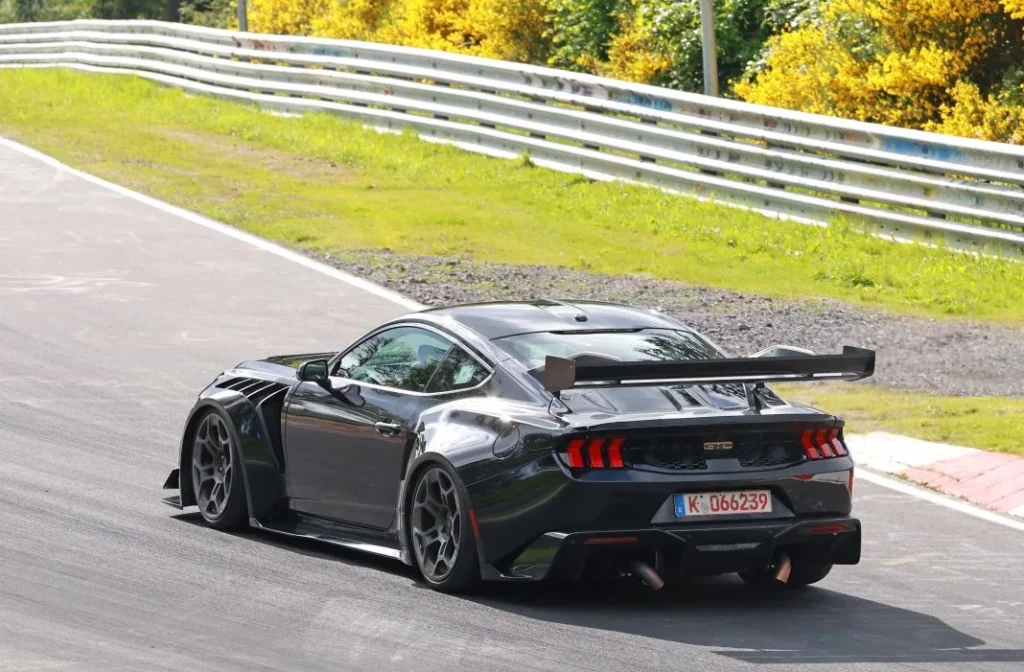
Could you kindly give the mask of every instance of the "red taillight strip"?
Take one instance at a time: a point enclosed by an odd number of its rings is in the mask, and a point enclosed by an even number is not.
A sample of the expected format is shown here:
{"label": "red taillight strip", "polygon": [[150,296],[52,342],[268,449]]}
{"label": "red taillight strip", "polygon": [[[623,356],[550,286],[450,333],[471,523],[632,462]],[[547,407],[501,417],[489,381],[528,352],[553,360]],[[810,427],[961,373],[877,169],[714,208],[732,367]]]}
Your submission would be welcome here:
{"label": "red taillight strip", "polygon": [[608,449],[608,466],[612,468],[623,468],[624,465],[621,452],[621,447],[624,442],[622,438],[615,438],[610,442]]}
{"label": "red taillight strip", "polygon": [[828,430],[824,429],[819,429],[816,434],[816,440],[815,442],[817,447],[825,458],[835,457],[828,439]]}
{"label": "red taillight strip", "polygon": [[601,449],[604,443],[604,439],[594,439],[590,442],[588,450],[589,466],[592,468],[602,468],[605,466]]}
{"label": "red taillight strip", "polygon": [[832,429],[829,438],[836,455],[841,457],[849,454],[846,448],[839,437],[839,429]]}
{"label": "red taillight strip", "polygon": [[812,437],[814,430],[809,429],[804,431],[802,438],[802,442],[803,448],[808,458],[813,460],[820,459],[821,456],[812,442]]}
{"label": "red taillight strip", "polygon": [[572,468],[583,468],[584,464],[582,454],[582,448],[584,443],[584,439],[574,439],[569,444],[567,452],[569,467]]}
{"label": "red taillight strip", "polygon": [[816,526],[807,528],[807,531],[812,534],[822,534],[844,532],[848,529],[846,525],[840,524],[830,525]]}

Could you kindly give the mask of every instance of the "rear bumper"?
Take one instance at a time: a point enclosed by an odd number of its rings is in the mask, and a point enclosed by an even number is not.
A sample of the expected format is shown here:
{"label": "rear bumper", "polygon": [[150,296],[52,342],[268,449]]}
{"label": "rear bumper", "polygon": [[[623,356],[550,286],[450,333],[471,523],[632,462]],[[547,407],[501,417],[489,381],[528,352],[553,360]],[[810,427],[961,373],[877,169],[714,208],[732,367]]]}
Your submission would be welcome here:
{"label": "rear bumper", "polygon": [[482,569],[483,579],[502,581],[537,581],[547,578],[578,578],[595,562],[615,563],[621,559],[646,556],[656,556],[666,572],[700,575],[726,573],[766,566],[777,551],[785,549],[796,560],[813,564],[858,564],[861,550],[861,527],[859,519],[840,516],[797,520],[692,524],[643,529],[569,533],[547,532],[536,539],[504,567],[485,565]]}

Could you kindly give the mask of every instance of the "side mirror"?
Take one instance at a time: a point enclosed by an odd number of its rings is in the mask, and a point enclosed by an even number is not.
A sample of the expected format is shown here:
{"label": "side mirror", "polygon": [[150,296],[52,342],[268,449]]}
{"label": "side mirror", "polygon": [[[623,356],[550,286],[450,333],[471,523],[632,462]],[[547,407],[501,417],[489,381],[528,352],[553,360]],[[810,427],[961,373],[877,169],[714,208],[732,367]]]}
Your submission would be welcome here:
{"label": "side mirror", "polygon": [[309,381],[321,383],[328,380],[328,361],[324,359],[307,361],[301,364],[297,371],[297,377],[303,381]]}
{"label": "side mirror", "polygon": [[774,357],[786,357],[814,355],[813,351],[795,346],[781,345],[773,345],[750,356],[753,358]]}

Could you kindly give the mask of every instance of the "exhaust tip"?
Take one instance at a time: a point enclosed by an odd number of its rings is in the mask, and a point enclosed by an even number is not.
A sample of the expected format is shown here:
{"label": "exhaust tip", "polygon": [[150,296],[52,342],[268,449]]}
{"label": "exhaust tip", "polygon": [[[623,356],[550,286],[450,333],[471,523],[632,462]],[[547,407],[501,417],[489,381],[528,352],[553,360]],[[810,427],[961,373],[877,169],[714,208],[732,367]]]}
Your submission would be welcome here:
{"label": "exhaust tip", "polygon": [[784,552],[780,552],[776,560],[773,564],[775,568],[773,576],[775,580],[783,584],[787,583],[791,573],[792,568],[792,564],[788,554]]}
{"label": "exhaust tip", "polygon": [[629,563],[629,568],[633,573],[641,578],[651,591],[657,591],[664,587],[664,581],[659,575],[651,566],[644,562],[639,560],[634,560]]}

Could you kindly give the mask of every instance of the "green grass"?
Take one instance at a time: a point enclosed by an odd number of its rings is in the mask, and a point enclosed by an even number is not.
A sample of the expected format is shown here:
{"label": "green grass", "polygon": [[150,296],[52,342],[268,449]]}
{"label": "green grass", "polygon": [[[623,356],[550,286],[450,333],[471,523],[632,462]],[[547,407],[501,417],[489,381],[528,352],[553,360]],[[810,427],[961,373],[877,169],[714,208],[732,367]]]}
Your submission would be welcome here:
{"label": "green grass", "polygon": [[191,96],[135,78],[54,70],[0,71],[0,133],[31,145],[78,168],[286,244],[317,249],[389,248],[403,253],[469,256],[487,262],[559,265],[609,273],[635,273],[781,297],[830,297],[898,312],[1024,322],[1024,264],[913,245],[894,244],[858,233],[852,225],[840,222],[824,228],[775,221],[753,213],[698,202],[652,189],[617,183],[592,183],[579,177],[535,168],[527,162],[490,159],[403,135],[377,134],[325,114],[285,119],[244,106]]}
{"label": "green grass", "polygon": [[1024,456],[1024,398],[982,397],[947,397],[898,392],[867,385],[834,384],[772,386],[787,400],[807,404],[845,417],[848,431],[860,433],[879,430],[940,442]]}

